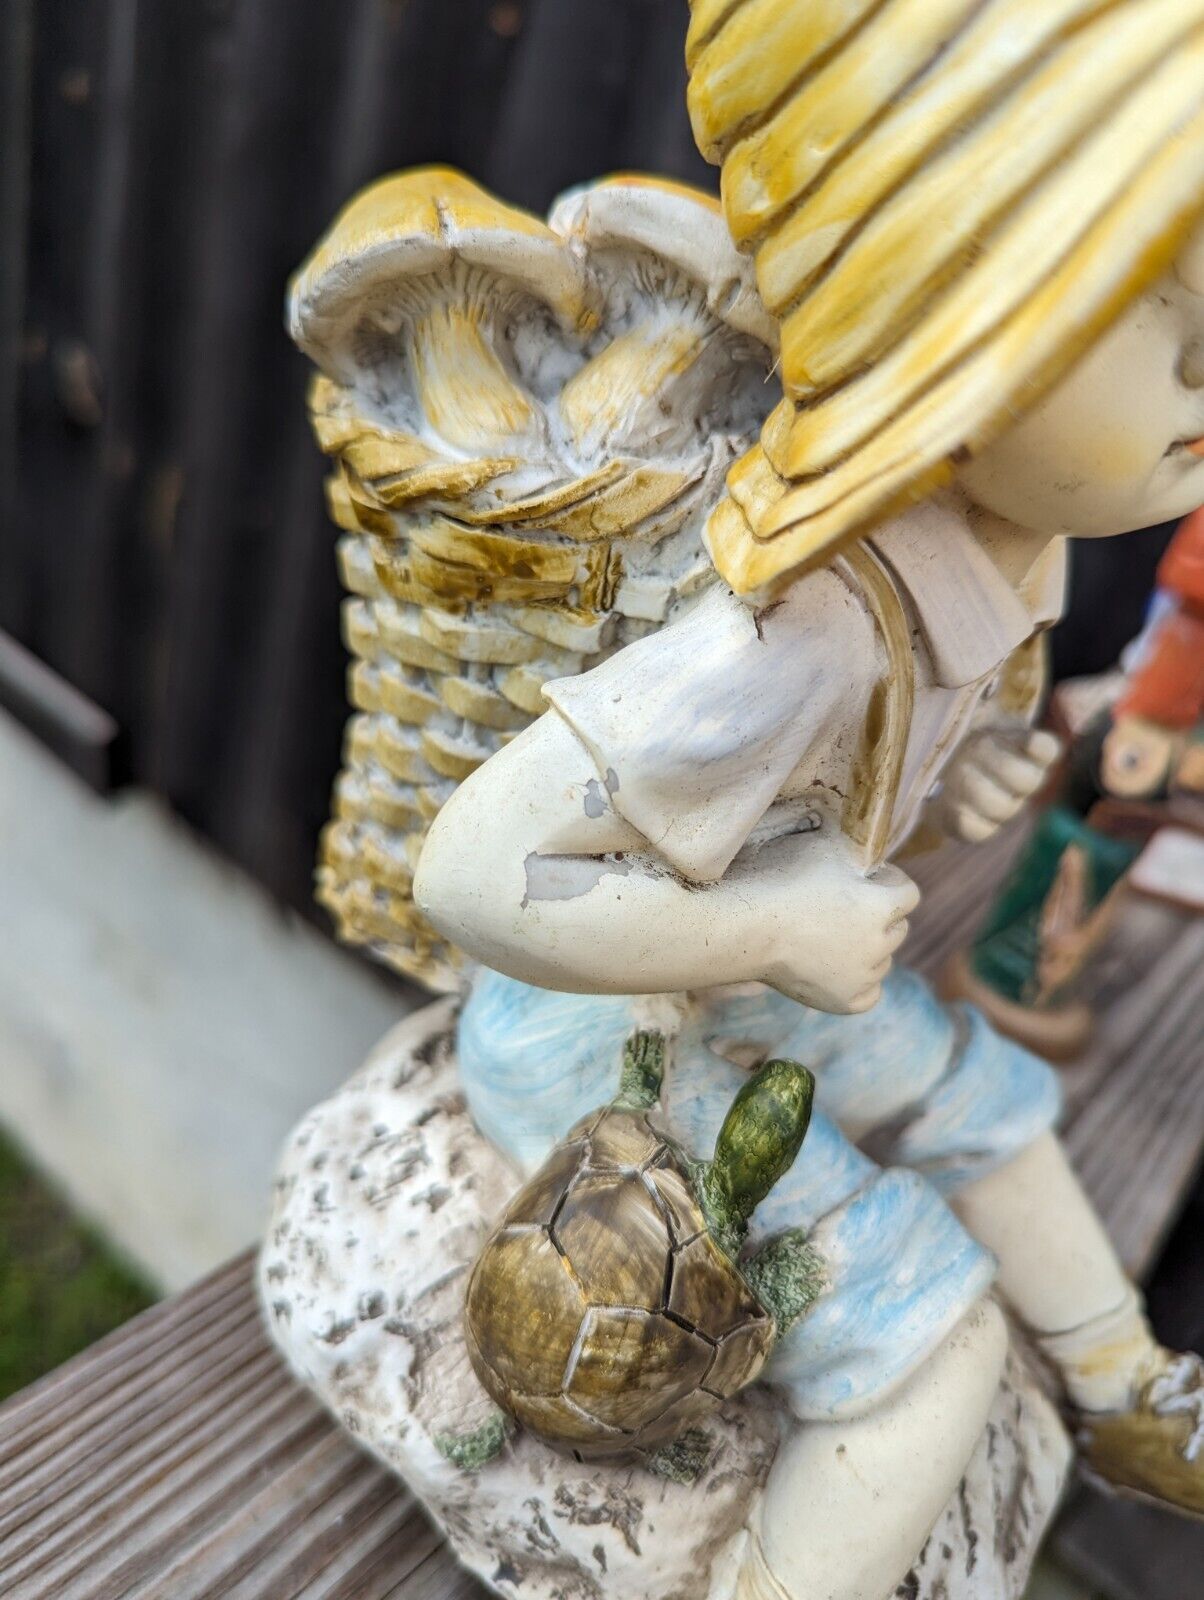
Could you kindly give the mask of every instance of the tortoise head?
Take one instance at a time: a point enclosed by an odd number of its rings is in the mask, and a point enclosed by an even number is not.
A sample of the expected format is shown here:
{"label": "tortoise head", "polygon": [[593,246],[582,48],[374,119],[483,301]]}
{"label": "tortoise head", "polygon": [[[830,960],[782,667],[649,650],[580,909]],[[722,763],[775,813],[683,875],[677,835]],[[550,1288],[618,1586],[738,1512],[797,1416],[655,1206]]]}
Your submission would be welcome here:
{"label": "tortoise head", "polygon": [[729,1253],[736,1253],[752,1213],[794,1163],[810,1125],[816,1080],[808,1069],[797,1062],[776,1059],[766,1062],[738,1092],[722,1124],[712,1161],[703,1165],[697,1177],[699,1196],[712,1233]]}
{"label": "tortoise head", "polygon": [[[711,1162],[691,1163],[694,1185],[711,1233],[731,1256],[737,1254],[753,1211],[793,1165],[810,1125],[815,1087],[813,1073],[797,1062],[775,1058],[763,1064],[740,1089],[726,1114]],[[625,1043],[620,1088],[612,1109],[637,1112],[651,1110],[659,1101],[665,1073],[665,1038],[660,1032],[643,1031],[633,1034]]]}

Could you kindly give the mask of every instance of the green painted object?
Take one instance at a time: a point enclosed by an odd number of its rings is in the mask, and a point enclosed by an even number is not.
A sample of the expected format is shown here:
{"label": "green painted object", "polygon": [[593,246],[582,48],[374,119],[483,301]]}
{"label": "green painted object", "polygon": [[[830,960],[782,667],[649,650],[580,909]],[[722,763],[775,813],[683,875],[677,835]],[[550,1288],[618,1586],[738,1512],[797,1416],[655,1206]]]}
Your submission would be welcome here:
{"label": "green painted object", "polygon": [[442,1455],[454,1465],[469,1473],[477,1471],[500,1452],[510,1431],[510,1419],[500,1410],[476,1429],[466,1434],[441,1433],[435,1437],[435,1445]]}
{"label": "green painted object", "polygon": [[817,1261],[800,1234],[774,1239],[747,1262],[737,1262],[750,1214],[797,1158],[810,1120],[815,1080],[797,1062],[769,1061],[742,1087],[727,1114],[711,1162],[693,1162],[653,1120],[664,1071],[664,1040],[646,1032],[628,1040],[616,1102],[580,1121],[515,1197],[473,1266],[466,1297],[465,1323],[469,1355],[487,1391],[522,1427],[581,1458],[635,1454],[647,1462],[677,1460],[663,1451],[760,1373],[779,1333],[811,1304],[818,1281]]}
{"label": "green painted object", "polygon": [[1067,806],[1050,806],[1040,815],[1033,833],[995,899],[972,948],[970,962],[974,976],[1001,997],[1016,1004],[1032,1006],[1042,997],[1040,968],[1043,916],[1068,850],[1080,851],[1086,870],[1084,913],[1093,912],[1127,871],[1139,852],[1136,845],[1101,834]]}
{"label": "green painted object", "polygon": [[732,1255],[738,1250],[753,1211],[792,1166],[809,1126],[814,1096],[814,1079],[807,1069],[792,1061],[772,1060],[764,1064],[738,1092],[721,1128],[712,1161],[695,1167],[695,1183],[712,1232]]}

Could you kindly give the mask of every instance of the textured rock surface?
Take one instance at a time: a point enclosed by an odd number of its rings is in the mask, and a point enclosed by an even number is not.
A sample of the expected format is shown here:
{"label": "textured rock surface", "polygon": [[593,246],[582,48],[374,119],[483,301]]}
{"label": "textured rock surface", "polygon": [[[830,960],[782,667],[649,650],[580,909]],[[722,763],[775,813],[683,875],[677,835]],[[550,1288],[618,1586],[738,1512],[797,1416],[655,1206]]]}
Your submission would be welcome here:
{"label": "textured rock surface", "polygon": [[[469,1366],[460,1320],[467,1270],[487,1231],[518,1184],[518,1176],[472,1127],[456,1080],[452,1001],[418,1012],[387,1037],[343,1091],[308,1115],[289,1142],[279,1172],[273,1220],[261,1263],[261,1283],[272,1333],[297,1372],[354,1436],[407,1481],[440,1522],[462,1561],[503,1594],[553,1600],[612,1594],[627,1600],[728,1600],[747,1514],[777,1450],[779,1408],[770,1390],[754,1387],[706,1422],[706,1464],[691,1484],[636,1468],[577,1463],[518,1432],[499,1456],[473,1472],[453,1464],[447,1451],[467,1461],[498,1414]],[[1055,1415],[1018,1356],[1014,1355],[988,1428],[963,1482],[898,1595],[909,1600],[1017,1600],[1065,1472],[1068,1449]]]}
{"label": "textured rock surface", "polygon": [[981,1442],[956,1493],[931,1534],[914,1569],[899,1588],[893,1600],[1020,1600],[1027,1586],[1030,1569],[1070,1468],[1071,1446],[1055,1411],[1047,1399],[1015,1339],[1004,1379]]}

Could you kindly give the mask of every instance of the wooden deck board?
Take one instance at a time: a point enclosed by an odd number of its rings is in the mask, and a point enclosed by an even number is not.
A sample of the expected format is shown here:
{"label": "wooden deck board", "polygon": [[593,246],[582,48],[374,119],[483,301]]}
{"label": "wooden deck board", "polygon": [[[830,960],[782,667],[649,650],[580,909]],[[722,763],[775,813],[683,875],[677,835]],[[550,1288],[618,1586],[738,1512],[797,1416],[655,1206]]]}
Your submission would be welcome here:
{"label": "wooden deck board", "polygon": [[[469,1600],[480,1588],[457,1568],[411,1495],[354,1445],[284,1370],[264,1335],[255,1303],[250,1257],[245,1257],[140,1317],[0,1408],[0,1594],[7,1600],[417,1600]],[[1142,902],[1127,909],[1100,969],[1101,1026],[1090,1053],[1067,1074],[1070,1148],[1132,1271],[1146,1270],[1179,1207],[1204,1148],[1204,1079],[1199,1018],[1204,1012],[1204,925]],[[931,975],[967,936],[1016,846],[1014,837],[972,854],[953,850],[916,868],[926,893],[907,956]],[[1079,1499],[1067,1522],[1066,1548],[1099,1547],[1099,1514]],[[1158,1571],[1179,1572],[1193,1533],[1177,1526]],[[1135,1556],[1117,1548],[1117,1595],[1129,1600]],[[1147,1590],[1141,1600],[1185,1600],[1184,1590]],[[1127,1511],[1108,1521],[1112,1533],[1135,1522]]]}

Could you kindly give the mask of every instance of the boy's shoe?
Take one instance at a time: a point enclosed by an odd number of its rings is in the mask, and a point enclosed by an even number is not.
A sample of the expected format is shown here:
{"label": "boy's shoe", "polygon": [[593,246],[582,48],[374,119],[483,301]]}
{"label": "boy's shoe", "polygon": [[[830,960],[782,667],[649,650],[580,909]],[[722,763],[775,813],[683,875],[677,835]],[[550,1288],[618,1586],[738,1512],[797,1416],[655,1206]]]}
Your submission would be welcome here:
{"label": "boy's shoe", "polygon": [[1204,1519],[1204,1362],[1197,1354],[1168,1355],[1163,1369],[1145,1385],[1133,1407],[1123,1412],[1078,1414],[1078,1444],[1086,1471],[1114,1489]]}

